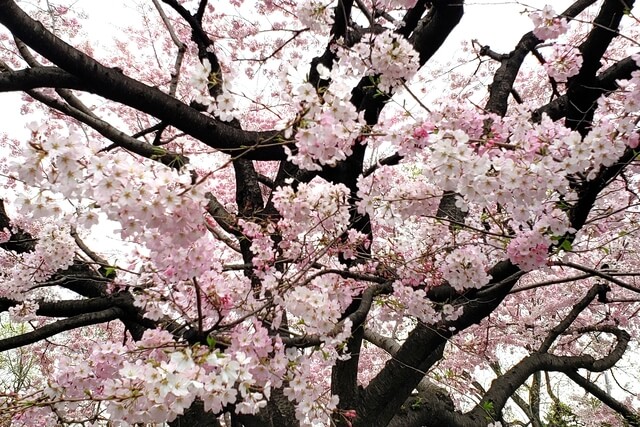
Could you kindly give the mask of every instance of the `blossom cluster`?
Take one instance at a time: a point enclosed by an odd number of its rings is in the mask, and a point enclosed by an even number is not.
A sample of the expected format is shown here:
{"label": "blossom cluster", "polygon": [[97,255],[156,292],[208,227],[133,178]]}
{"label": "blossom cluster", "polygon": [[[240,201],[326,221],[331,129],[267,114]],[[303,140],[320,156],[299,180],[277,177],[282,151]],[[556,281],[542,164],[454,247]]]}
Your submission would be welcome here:
{"label": "blossom cluster", "polygon": [[380,75],[379,89],[386,92],[410,78],[416,73],[419,68],[419,55],[405,38],[399,37],[391,31],[385,31],[373,38],[373,43],[370,48],[371,72]]}
{"label": "blossom cluster", "polygon": [[[38,240],[33,251],[12,255],[3,262],[4,272],[3,286],[0,295],[7,298],[22,301],[29,296],[29,291],[41,284],[45,283],[54,273],[65,270],[72,265],[75,255],[74,249],[75,243],[72,238],[68,227],[53,223],[47,223],[41,229],[39,233],[35,236]],[[14,313],[19,316],[30,317],[36,311],[30,301],[25,301],[23,306],[19,308],[14,308]]]}
{"label": "blossom cluster", "polygon": [[29,300],[25,300],[20,304],[10,307],[8,311],[11,320],[17,322],[24,322],[36,319],[36,312],[39,308],[39,304],[35,301]]}
{"label": "blossom cluster", "polygon": [[379,221],[393,227],[405,219],[418,215],[434,215],[437,209],[437,197],[440,193],[438,187],[427,179],[420,167],[410,167],[402,168],[402,174],[394,174],[394,168],[383,166],[378,169],[376,174],[372,174],[365,178],[360,176],[358,183],[358,212],[377,216]]}
{"label": "blossom cluster", "polygon": [[562,83],[567,82],[567,79],[578,74],[583,61],[581,53],[576,48],[555,44],[554,43],[551,53],[544,64],[544,67],[548,75],[556,81]]}
{"label": "blossom cluster", "polygon": [[[301,103],[304,114],[300,120],[295,135],[296,152],[292,152],[286,145],[285,150],[290,161],[304,169],[311,170],[320,170],[322,165],[333,165],[351,155],[353,145],[362,127],[362,119],[356,110],[353,104],[327,91],[323,96],[324,103],[318,103],[315,97],[315,93],[303,88],[297,98]],[[308,84],[302,85],[308,89]]]}
{"label": "blossom cluster", "polygon": [[486,272],[488,265],[488,261],[486,257],[477,247],[471,246],[466,246],[461,248],[457,248],[451,253],[447,255],[441,268],[444,279],[455,289],[460,292],[466,289],[473,288],[480,288],[489,283],[490,277]]}
{"label": "blossom cluster", "polygon": [[[215,98],[209,96],[209,89],[214,86],[220,84],[216,77],[212,72],[211,65],[208,59],[204,58],[202,62],[195,67],[190,75],[189,82],[195,93],[195,101],[207,108],[207,112],[226,122],[232,120],[237,117],[238,112],[236,108],[236,100],[234,95],[228,91],[224,91]],[[228,78],[225,82],[228,84]]]}
{"label": "blossom cluster", "polygon": [[301,23],[315,32],[323,32],[333,24],[333,12],[332,1],[328,0],[304,0],[297,3],[296,14]]}
{"label": "blossom cluster", "polygon": [[545,40],[554,39],[567,32],[568,28],[568,23],[566,19],[567,18],[559,17],[550,5],[546,5],[541,11],[530,14],[530,16],[535,26],[533,34],[541,40]]}
{"label": "blossom cluster", "polygon": [[[338,296],[345,296],[344,290],[339,289],[341,281],[329,278],[323,276],[314,280],[309,285],[295,287],[292,291],[288,292],[284,298],[284,306],[300,323],[304,328],[305,332],[309,334],[316,334],[327,337],[336,325],[342,313],[350,301],[343,298],[342,305]],[[336,295],[336,298],[327,299],[326,295]]]}
{"label": "blossom cluster", "polygon": [[[104,153],[94,144],[86,144],[79,133],[72,131],[66,136],[45,133],[42,128],[32,127],[32,142],[24,148],[21,159],[12,166],[18,179],[27,186],[27,190],[17,203],[20,210],[34,219],[56,217],[65,218],[81,226],[90,226],[97,222],[97,211],[106,214],[107,218],[121,224],[121,235],[157,251],[159,260],[168,259],[161,254],[179,247],[188,247],[201,238],[206,230],[202,217],[202,207],[205,203],[204,190],[192,184],[192,176],[186,171],[180,172],[155,162],[149,162],[142,166],[137,160],[122,152]],[[62,204],[65,198],[74,201],[76,212],[71,211]],[[61,230],[50,230],[58,237],[49,240],[54,243],[61,238]],[[55,262],[60,269],[56,256],[48,256],[51,262]],[[39,189],[33,196],[30,187]],[[159,147],[159,155],[165,151]],[[70,241],[69,248],[74,248]]]}
{"label": "blossom cluster", "polygon": [[172,420],[190,406],[196,397],[202,399],[206,410],[219,412],[224,405],[235,404],[237,413],[255,413],[266,404],[270,389],[269,382],[258,385],[251,371],[251,358],[242,352],[222,353],[204,348],[178,347],[167,332],[151,330],[146,332],[141,341],[136,345],[129,344],[125,346],[113,343],[102,344],[93,349],[89,358],[59,357],[56,363],[53,380],[44,392],[43,400],[72,399],[79,401],[86,399],[106,400],[106,410],[110,418],[130,425],[137,423],[159,423]]}
{"label": "blossom cluster", "polygon": [[339,402],[338,396],[333,395],[329,395],[320,388],[316,387],[308,387],[315,379],[310,373],[312,368],[308,364],[304,364],[297,370],[283,390],[283,394],[290,400],[296,402],[300,402],[296,406],[296,418],[304,425],[323,425],[337,407]]}
{"label": "blossom cluster", "polygon": [[272,225],[268,225],[266,229],[265,229],[256,223],[248,221],[239,221],[243,231],[243,234],[251,240],[251,250],[254,256],[253,259],[253,263],[256,270],[260,270],[264,269],[275,261],[275,252],[274,243],[270,236],[275,230]]}
{"label": "blossom cluster", "polygon": [[537,232],[531,231],[521,233],[510,241],[507,247],[507,254],[510,260],[524,271],[529,271],[544,266],[547,262],[550,243],[549,238]]}
{"label": "blossom cluster", "polygon": [[322,180],[315,180],[307,184],[302,182],[295,191],[289,186],[278,188],[275,193],[273,199],[274,206],[282,216],[278,223],[278,228],[282,234],[284,242],[279,245],[285,256],[296,259],[304,255],[310,255],[323,246],[332,244],[341,234],[347,230],[350,218],[348,201],[349,191],[347,187],[342,184],[332,184]]}
{"label": "blossom cluster", "polygon": [[371,76],[372,82],[378,89],[384,92],[389,92],[414,76],[420,66],[419,54],[407,40],[399,36],[389,29],[377,34],[372,34],[350,48],[336,46],[338,60],[337,67],[341,76]]}
{"label": "blossom cluster", "polygon": [[405,316],[413,317],[426,324],[434,324],[438,322],[441,317],[433,305],[426,297],[426,291],[423,289],[414,289],[400,281],[395,281],[393,287],[393,295],[398,307],[394,314],[400,319]]}
{"label": "blossom cluster", "polygon": [[[273,338],[259,322],[250,322],[235,329],[230,339],[230,346],[223,352],[212,347],[200,346],[190,347],[175,341],[169,332],[158,330],[147,330],[139,341],[120,344],[112,342],[96,344],[86,357],[79,355],[63,355],[57,358],[47,387],[38,393],[39,405],[27,409],[16,415],[12,421],[15,426],[49,425],[51,414],[60,409],[80,408],[86,402],[103,402],[104,408],[103,416],[124,426],[140,423],[159,423],[171,421],[183,413],[197,398],[203,401],[205,411],[218,413],[232,406],[237,414],[255,414],[265,406],[273,388],[283,387],[284,395],[295,403],[297,418],[304,423],[325,422],[338,404],[337,397],[328,395],[324,387],[308,387],[309,383],[322,384],[326,375],[321,381],[310,366],[330,365],[337,355],[335,348],[350,335],[351,323],[345,322],[345,331],[334,338],[336,342],[322,350],[308,355],[285,349],[279,337]],[[254,329],[254,334],[247,334],[247,328]],[[10,403],[0,398],[0,405]],[[326,358],[331,352],[335,356]]]}

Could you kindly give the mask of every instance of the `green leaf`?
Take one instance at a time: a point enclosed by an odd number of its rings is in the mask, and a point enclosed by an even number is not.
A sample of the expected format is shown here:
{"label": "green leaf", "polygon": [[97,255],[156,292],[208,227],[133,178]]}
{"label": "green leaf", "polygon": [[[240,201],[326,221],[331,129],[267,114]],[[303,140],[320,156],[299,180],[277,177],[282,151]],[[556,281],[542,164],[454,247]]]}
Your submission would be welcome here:
{"label": "green leaf", "polygon": [[482,409],[486,412],[489,416],[494,417],[495,413],[495,409],[494,404],[492,401],[483,401],[481,404]]}
{"label": "green leaf", "polygon": [[564,239],[561,244],[559,248],[567,252],[571,252],[572,250],[572,246],[571,242],[567,239]]}
{"label": "green leaf", "polygon": [[112,266],[108,266],[104,268],[104,277],[107,278],[115,278],[116,274],[116,268]]}
{"label": "green leaf", "polygon": [[217,342],[214,337],[208,336],[207,336],[206,340],[207,344],[211,349],[215,348]]}

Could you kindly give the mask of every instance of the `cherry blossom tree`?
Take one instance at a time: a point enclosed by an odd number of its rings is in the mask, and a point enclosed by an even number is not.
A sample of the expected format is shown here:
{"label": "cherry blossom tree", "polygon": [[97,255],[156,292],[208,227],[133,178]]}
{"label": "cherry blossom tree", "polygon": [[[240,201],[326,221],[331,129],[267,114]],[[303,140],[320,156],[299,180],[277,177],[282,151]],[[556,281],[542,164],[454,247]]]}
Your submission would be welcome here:
{"label": "cherry blossom tree", "polygon": [[[30,134],[24,139],[2,134],[0,226],[0,309],[11,333],[0,339],[0,350],[29,364],[19,385],[0,389],[0,424],[16,426],[52,425],[291,426],[303,425],[374,426],[640,425],[636,359],[639,330],[640,169],[637,160],[640,128],[640,48],[633,0],[576,0],[561,12],[543,4],[525,9],[531,23],[510,51],[500,52],[483,43],[481,35],[449,53],[450,65],[433,60],[464,17],[483,10],[464,1],[238,0],[227,2],[156,0],[114,5],[123,19],[117,32],[92,34],[94,21],[73,2],[0,0],[0,92],[22,92],[21,109]],[[495,33],[505,23],[487,21]]]}

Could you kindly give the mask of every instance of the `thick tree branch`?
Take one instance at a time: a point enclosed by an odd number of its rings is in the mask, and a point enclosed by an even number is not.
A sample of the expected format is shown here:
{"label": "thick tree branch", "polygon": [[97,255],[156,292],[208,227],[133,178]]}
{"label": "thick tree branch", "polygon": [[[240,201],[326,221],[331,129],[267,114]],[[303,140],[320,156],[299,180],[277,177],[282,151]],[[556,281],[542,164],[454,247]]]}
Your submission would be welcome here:
{"label": "thick tree branch", "polygon": [[[35,314],[39,316],[50,317],[72,317],[77,315],[94,313],[116,307],[126,312],[130,312],[132,300],[130,295],[122,293],[107,296],[76,300],[63,300],[55,301],[37,300],[38,308]],[[0,312],[6,311],[11,307],[18,305],[21,302],[4,298],[0,298]],[[150,327],[152,322],[148,321],[149,325]]]}
{"label": "thick tree branch", "polygon": [[392,356],[395,356],[399,350],[401,346],[397,341],[392,338],[384,336],[375,332],[368,328],[365,328],[363,338],[369,342],[382,349]]}
{"label": "thick tree branch", "polygon": [[[93,112],[73,94],[71,90],[60,87],[54,89],[70,106],[90,116],[95,116]],[[32,54],[27,46],[20,40],[14,37],[14,41],[20,54],[30,67],[34,68],[43,66]]]}
{"label": "thick tree branch", "polygon": [[473,324],[478,323],[498,306],[519,277],[517,267],[506,260],[495,265],[489,272],[492,277],[492,283],[504,282],[498,292],[482,297],[471,295],[460,297],[452,302],[465,305],[463,315],[455,321],[429,326],[418,324],[408,337],[394,358],[390,360],[376,377],[371,381],[362,394],[362,404],[357,409],[356,426],[385,426],[403,404],[413,390],[421,380],[425,372],[440,358],[439,352],[449,338]]}
{"label": "thick tree branch", "polygon": [[[0,73],[0,91],[3,91],[2,77],[14,75],[10,80],[18,81],[22,79],[28,82],[31,87],[21,89],[35,99],[51,108],[55,109],[89,126],[119,146],[144,157],[158,161],[168,166],[179,169],[188,162],[188,158],[153,146],[129,136],[98,117],[68,89],[73,88],[84,90],[88,89],[78,79],[63,70],[56,67],[45,67],[38,63],[28,50],[27,46],[20,40],[15,39],[16,44],[21,54],[32,68],[16,71],[11,70],[5,64],[4,68],[7,72]],[[32,90],[39,87],[55,87],[56,91],[67,103],[65,103]],[[78,84],[65,84],[74,81]],[[9,83],[8,88],[13,87]]]}
{"label": "thick tree branch", "polygon": [[[619,88],[617,80],[626,80],[631,78],[632,72],[640,69],[634,59],[630,56],[617,62],[598,75],[593,89],[598,89],[601,95],[607,96]],[[535,110],[532,114],[532,121],[538,122],[542,119],[542,114],[546,114],[554,121],[559,119],[565,117],[568,111],[568,94],[556,98],[547,104]]]}
{"label": "thick tree branch", "polygon": [[539,353],[546,353],[551,347],[554,341],[563,333],[567,330],[578,316],[581,313],[586,309],[591,302],[595,299],[603,285],[601,284],[594,284],[584,297],[574,305],[571,311],[566,315],[562,321],[552,328],[538,350]]}
{"label": "thick tree branch", "polygon": [[584,389],[610,408],[620,414],[629,424],[629,426],[636,427],[640,427],[640,413],[634,411],[615,399],[609,394],[593,383],[585,378],[576,371],[567,371],[563,373]]}
{"label": "thick tree branch", "polygon": [[[416,387],[418,394],[410,396],[403,405],[401,411],[395,415],[388,426],[407,427],[454,425],[454,420],[459,419],[459,414],[455,413],[455,408],[451,399],[445,391],[434,385],[426,376]],[[395,357],[401,346],[393,338],[385,337],[366,328],[364,329],[364,339],[384,350],[392,357]]]}
{"label": "thick tree branch", "polygon": [[[495,74],[493,81],[490,86],[489,97],[486,108],[490,112],[503,116],[507,113],[508,98],[521,66],[525,58],[531,50],[541,42],[538,38],[533,35],[533,32],[529,32],[522,37],[513,51],[508,54]],[[567,18],[572,18],[576,16],[589,6],[593,4],[597,0],[578,0],[561,14],[563,16]]]}
{"label": "thick tree branch", "polygon": [[196,400],[183,414],[177,417],[177,419],[167,424],[171,427],[222,427],[222,425],[219,421],[217,415],[210,412],[204,411],[204,403],[200,400]]}
{"label": "thick tree branch", "polygon": [[212,193],[208,192],[204,195],[209,201],[206,208],[207,211],[223,230],[238,237],[242,237],[242,234],[238,228],[237,223],[237,218],[232,214],[228,212]]}
{"label": "thick tree branch", "polygon": [[[262,195],[258,180],[257,173],[252,161],[243,159],[235,159],[233,163],[236,181],[236,201],[239,217],[246,220],[259,221],[264,215],[264,208]],[[244,238],[239,239],[240,247],[244,263],[248,265],[244,272],[245,276],[250,278],[254,289],[258,289],[261,283],[254,273],[252,266],[254,255],[251,249],[252,241],[248,238]]]}
{"label": "thick tree branch", "polygon": [[44,95],[36,91],[27,91],[26,93],[34,99],[51,108],[59,111],[87,125],[110,140],[114,142],[115,146],[121,147],[131,152],[146,158],[157,161],[172,168],[179,169],[190,161],[188,158],[179,154],[173,153],[166,150],[143,141],[138,140],[126,134],[93,114],[88,114],[70,105],[59,100]]}
{"label": "thick tree branch", "polygon": [[578,131],[584,136],[590,130],[594,112],[597,107],[597,100],[603,92],[599,87],[595,86],[598,82],[595,75],[601,66],[602,57],[612,41],[617,35],[620,22],[626,11],[633,6],[634,0],[605,0],[593,24],[593,28],[586,39],[579,48],[582,55],[583,62],[578,74],[570,78],[567,83],[567,93],[568,99],[565,123],[570,128]]}
{"label": "thick tree branch", "polygon": [[55,87],[85,90],[88,88],[82,82],[82,81],[71,74],[57,67],[52,66],[29,68],[13,71],[5,67],[0,74],[0,92],[22,91],[26,91],[37,88],[48,87]]}
{"label": "thick tree branch", "polygon": [[[437,51],[460,21],[463,15],[464,11],[463,5],[464,1],[458,0],[441,0],[433,2],[428,14],[418,22],[415,30],[409,38],[409,40],[420,55],[420,66],[424,65]],[[424,3],[420,2],[414,8],[418,13],[422,8]]]}
{"label": "thick tree branch", "polygon": [[[597,329],[601,332],[613,334],[618,339],[615,347],[606,355],[601,358],[597,359],[590,355],[572,356],[558,356],[547,353],[536,352],[526,357],[500,377],[496,378],[482,400],[468,415],[472,419],[478,421],[483,420],[486,415],[486,408],[489,404],[495,412],[493,415],[498,416],[509,398],[534,372],[540,371],[573,372],[577,369],[586,369],[593,372],[599,372],[609,369],[617,363],[623,355],[630,340],[630,335],[625,331],[612,326],[602,326]],[[587,332],[586,329],[580,332]]]}
{"label": "thick tree branch", "polygon": [[91,88],[91,92],[126,105],[158,118],[213,148],[232,155],[264,160],[279,160],[285,157],[279,133],[275,131],[263,132],[253,132],[240,130],[202,114],[180,101],[163,92],[124,75],[120,70],[106,67],[58,38],[49,31],[39,22],[32,19],[11,0],[0,0],[0,22],[29,46],[55,64],[83,81]]}
{"label": "thick tree branch", "polygon": [[380,160],[374,165],[370,166],[370,167],[362,173],[363,177],[367,177],[376,171],[380,166],[391,165],[397,165],[404,157],[397,153],[391,155]]}
{"label": "thick tree branch", "polygon": [[123,317],[125,313],[119,307],[114,307],[94,313],[87,313],[61,320],[55,322],[41,327],[31,332],[0,340],[0,352],[32,344],[61,333],[82,327],[108,322]]}
{"label": "thick tree branch", "polygon": [[581,184],[578,189],[578,201],[571,207],[568,215],[571,223],[571,227],[578,231],[585,223],[598,195],[605,188],[637,157],[636,151],[628,147],[622,156],[614,165],[600,170],[594,179]]}
{"label": "thick tree branch", "polygon": [[[534,413],[533,409],[528,402],[519,395],[517,390],[510,398],[525,413],[529,419],[533,427],[542,427],[539,419],[539,414]],[[503,375],[503,372],[498,362],[490,362],[489,365],[496,375],[497,376]],[[481,392],[481,398],[487,392],[484,388]]]}
{"label": "thick tree branch", "polygon": [[445,426],[449,427],[465,425],[465,418],[460,414],[455,411],[455,406],[450,398],[445,391],[436,387],[419,391],[418,393],[409,397],[399,412],[392,419],[386,427],[441,427]]}
{"label": "thick tree branch", "polygon": [[413,8],[409,9],[406,13],[403,18],[403,25],[399,28],[398,33],[407,38],[408,38],[418,25],[424,13],[427,9],[427,7],[430,2],[425,0],[419,0]]}

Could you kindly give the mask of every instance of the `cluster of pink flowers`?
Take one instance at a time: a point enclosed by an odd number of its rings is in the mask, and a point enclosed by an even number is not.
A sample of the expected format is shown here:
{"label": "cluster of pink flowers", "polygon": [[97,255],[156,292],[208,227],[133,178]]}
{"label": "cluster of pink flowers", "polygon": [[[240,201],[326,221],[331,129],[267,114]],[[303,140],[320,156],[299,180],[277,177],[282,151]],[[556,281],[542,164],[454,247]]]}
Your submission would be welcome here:
{"label": "cluster of pink flowers", "polygon": [[53,223],[48,223],[43,226],[37,236],[38,240],[34,251],[12,255],[12,265],[6,267],[0,296],[22,301],[33,288],[34,284],[46,282],[54,273],[67,269],[73,262],[75,254],[74,247],[75,243],[70,235],[68,227]]}
{"label": "cluster of pink flowers", "polygon": [[328,0],[304,0],[297,3],[296,14],[302,24],[310,28],[313,32],[321,33],[327,30],[333,22],[333,12],[332,1]]}
{"label": "cluster of pink flowers", "polygon": [[442,317],[433,304],[429,302],[424,289],[415,289],[402,281],[396,281],[393,286],[393,296],[396,309],[393,313],[388,315],[395,320],[400,321],[406,316],[414,318],[426,324],[436,324]]}
{"label": "cluster of pink flowers", "polygon": [[[194,100],[200,104],[207,107],[207,112],[213,115],[223,121],[230,121],[234,119],[238,113],[236,106],[236,100],[234,95],[226,90],[215,98],[211,97],[208,92],[210,88],[221,83],[215,75],[212,75],[211,65],[208,59],[204,58],[193,70],[190,76],[189,81],[194,93]],[[225,81],[225,87],[230,86],[228,77]]]}
{"label": "cluster of pink flowers", "polygon": [[566,19],[558,16],[554,10],[550,5],[546,5],[541,11],[530,14],[530,16],[535,26],[533,34],[541,40],[545,40],[554,39],[567,32],[568,28],[568,23]]}
{"label": "cluster of pink flowers", "polygon": [[345,48],[336,45],[339,67],[343,76],[361,76],[362,74],[372,76],[372,83],[385,93],[392,90],[415,75],[420,66],[419,61],[419,55],[407,40],[397,36],[392,30],[386,30],[379,34],[371,34],[362,41],[350,48]]}
{"label": "cluster of pink flowers", "polygon": [[254,267],[259,270],[265,269],[275,261],[276,251],[275,253],[274,243],[270,236],[275,230],[271,224],[268,225],[266,229],[257,223],[241,220],[240,223],[244,235],[251,239],[251,250],[254,255],[253,260]]}
{"label": "cluster of pink flowers", "polygon": [[30,300],[26,300],[19,304],[9,308],[8,312],[11,320],[17,322],[25,322],[33,320],[37,317],[35,312],[39,309],[39,304],[35,301]]}
{"label": "cluster of pink flowers", "polygon": [[[593,128],[582,141],[583,149],[588,152],[586,154],[591,162],[592,169],[586,178],[593,179],[601,167],[608,167],[614,164],[624,152],[627,147],[628,141],[621,137],[620,133],[623,129],[616,129],[613,123],[605,119],[601,121],[600,126]],[[637,133],[632,130],[630,134]]]}
{"label": "cluster of pink flowers", "polygon": [[419,68],[419,55],[405,38],[399,37],[391,31],[385,31],[373,38],[373,44],[370,48],[371,73],[380,74],[380,81],[377,86],[386,93],[404,81],[408,80],[416,73]]}
{"label": "cluster of pink flowers", "polygon": [[[173,419],[184,412],[196,398],[202,399],[207,410],[220,411],[224,405],[235,404],[237,413],[254,414],[265,405],[271,389],[271,379],[279,385],[283,382],[270,371],[284,376],[285,369],[267,369],[257,368],[253,357],[240,350],[232,350],[224,353],[203,347],[188,348],[176,343],[167,331],[148,330],[139,343],[123,345],[111,343],[96,346],[88,358],[64,356],[57,359],[52,381],[42,397],[46,400],[72,399],[78,402],[85,400],[106,400],[106,410],[110,418],[131,424],[138,423],[158,423]],[[281,345],[277,350],[284,359],[281,365],[285,368],[288,364]],[[257,340],[248,346],[258,345]],[[269,345],[269,352],[275,348]]]}
{"label": "cluster of pink flowers", "polygon": [[310,284],[306,286],[298,286],[288,292],[284,298],[284,306],[289,314],[294,316],[303,327],[305,332],[309,334],[313,334],[326,335],[333,329],[346,305],[340,304],[338,298],[327,299],[326,295],[344,294],[344,292],[338,289],[340,281],[333,279],[318,278]]}
{"label": "cluster of pink flowers", "polygon": [[[400,176],[395,175],[391,172],[393,168],[381,167],[376,174],[365,178],[361,178],[358,184],[358,211],[362,213],[366,212],[379,218],[378,220],[391,226],[396,226],[404,220],[413,216],[427,213],[432,215],[437,209],[437,201],[436,196],[441,191],[422,172],[421,167],[409,168]],[[401,184],[400,178],[404,180]]]}
{"label": "cluster of pink flowers", "polygon": [[542,267],[546,264],[548,257],[550,244],[549,239],[540,233],[533,231],[521,233],[510,241],[507,247],[507,255],[512,262],[520,267],[524,271],[530,271],[534,269]]}
{"label": "cluster of pink flowers", "polygon": [[290,186],[278,188],[273,198],[274,205],[282,217],[277,224],[285,242],[279,246],[284,250],[284,256],[295,258],[311,255],[320,248],[326,245],[331,246],[341,234],[347,230],[350,218],[348,201],[349,191],[347,187],[342,184],[332,184],[320,179],[316,179],[307,184],[302,182],[295,191]]}
{"label": "cluster of pink flowers", "polygon": [[[191,87],[200,93],[200,94],[208,89],[210,83],[211,73],[212,69],[209,60],[205,58],[202,62],[195,66],[192,71],[189,77],[189,82]],[[202,99],[197,99],[199,102],[204,103]]]}
{"label": "cluster of pink flowers", "polygon": [[[41,128],[33,128],[32,133],[32,143],[24,148],[22,160],[15,163],[14,168],[18,177],[26,184],[40,189],[34,196],[30,196],[28,191],[17,201],[21,211],[34,218],[58,216],[81,226],[90,226],[97,222],[96,203],[109,219],[119,222],[122,226],[121,235],[156,251],[159,260],[163,261],[176,255],[163,256],[168,251],[175,253],[175,247],[188,247],[201,238],[207,230],[201,216],[205,201],[203,188],[192,184],[188,171],[178,172],[156,162],[147,162],[144,167],[129,155],[122,152],[102,153],[100,147],[82,140],[83,136],[73,131],[67,136],[45,134]],[[78,207],[77,212],[65,212],[59,202],[60,196],[73,200]],[[48,256],[52,262],[58,258]],[[74,248],[70,241],[68,248]]]}
{"label": "cluster of pink flowers", "polygon": [[[362,127],[362,119],[356,110],[353,104],[327,91],[323,97],[324,101],[321,105],[316,102],[312,104],[303,103],[301,107],[306,109],[306,114],[301,118],[300,127],[296,130],[295,138],[297,151],[293,154],[289,147],[284,147],[290,160],[302,168],[309,170],[320,170],[322,165],[332,165],[339,161],[343,160],[352,153],[352,147]],[[316,97],[312,94],[301,99],[305,101]]]}
{"label": "cluster of pink flowers", "polygon": [[310,387],[308,386],[319,379],[311,374],[312,369],[309,361],[303,361],[293,372],[287,385],[283,390],[283,394],[290,400],[298,403],[296,406],[296,418],[304,425],[323,425],[330,418],[332,411],[336,409],[339,401],[337,396],[328,394],[319,387]]}
{"label": "cluster of pink flowers", "polygon": [[566,82],[569,78],[578,74],[583,61],[582,56],[578,50],[570,46],[554,44],[552,48],[552,51],[544,65],[547,74],[558,82]]}
{"label": "cluster of pink flowers", "polygon": [[441,268],[443,277],[452,287],[458,291],[462,291],[469,288],[480,288],[489,283],[490,277],[486,272],[488,265],[488,260],[478,247],[470,246],[465,246],[456,249],[445,257],[443,266]]}
{"label": "cluster of pink flowers", "polygon": [[400,132],[400,135],[406,136],[400,140],[399,153],[405,155],[415,152],[420,152],[431,142],[436,138],[434,132],[436,129],[432,123],[428,121],[423,121],[416,126],[411,134],[412,138],[407,138],[405,132]]}

